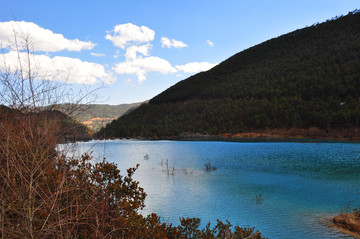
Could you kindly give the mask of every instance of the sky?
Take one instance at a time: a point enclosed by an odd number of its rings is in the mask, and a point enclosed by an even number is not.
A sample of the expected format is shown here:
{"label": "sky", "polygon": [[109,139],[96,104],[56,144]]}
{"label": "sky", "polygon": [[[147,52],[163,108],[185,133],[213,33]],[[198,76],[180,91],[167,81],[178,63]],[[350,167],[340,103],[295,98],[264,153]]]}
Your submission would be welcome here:
{"label": "sky", "polygon": [[[94,89],[101,87],[96,92],[98,97],[96,103],[117,105],[118,104],[140,102],[150,99],[180,81],[199,72],[208,70],[235,54],[260,43],[298,29],[339,16],[360,8],[360,0],[184,0],[180,1],[170,0],[104,0],[100,1],[84,0],[41,1],[33,0],[0,0],[2,8],[0,16],[0,53],[8,66],[16,63],[14,35],[28,34],[32,40],[37,70],[47,76],[53,76],[45,79],[64,83],[75,90],[84,87]],[[0,62],[0,70],[4,66]]]}

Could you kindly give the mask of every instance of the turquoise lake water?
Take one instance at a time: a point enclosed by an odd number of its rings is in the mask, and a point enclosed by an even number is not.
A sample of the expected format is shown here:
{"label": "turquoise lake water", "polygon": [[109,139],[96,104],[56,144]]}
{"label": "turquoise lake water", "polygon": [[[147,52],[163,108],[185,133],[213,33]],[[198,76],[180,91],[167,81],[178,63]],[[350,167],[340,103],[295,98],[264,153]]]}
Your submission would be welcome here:
{"label": "turquoise lake water", "polygon": [[[209,220],[214,226],[217,218],[224,221],[227,219],[234,225],[254,227],[262,232],[265,237],[273,238],[352,238],[331,228],[330,220],[332,216],[360,206],[360,143],[334,143],[330,142],[314,143],[305,143],[259,142],[255,143],[227,142],[146,141],[128,140],[109,140],[105,141],[77,143],[78,150],[82,152],[93,151],[94,159],[106,157],[108,161],[116,163],[124,175],[127,168],[141,164],[134,177],[145,190],[148,195],[146,199],[146,206],[142,213],[147,214],[154,212],[161,216],[162,220],[177,225],[180,217],[199,217],[204,227]],[[207,173],[204,166],[209,163],[218,169]]]}

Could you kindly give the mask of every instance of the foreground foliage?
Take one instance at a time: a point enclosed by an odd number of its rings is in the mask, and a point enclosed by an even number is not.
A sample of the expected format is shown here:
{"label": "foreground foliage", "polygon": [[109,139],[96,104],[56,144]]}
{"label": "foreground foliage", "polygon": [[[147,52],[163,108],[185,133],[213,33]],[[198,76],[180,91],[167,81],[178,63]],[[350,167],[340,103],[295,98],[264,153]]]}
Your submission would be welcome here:
{"label": "foreground foliage", "polygon": [[105,160],[97,162],[89,155],[85,154],[79,158],[68,158],[57,153],[55,148],[61,138],[61,121],[38,114],[22,114],[19,110],[14,113],[0,113],[0,238],[7,238],[262,238],[260,233],[251,228],[244,228],[236,227],[232,232],[230,222],[224,223],[219,221],[212,229],[209,223],[204,229],[200,229],[200,219],[194,218],[181,218],[179,227],[161,221],[155,213],[145,217],[138,213],[144,206],[146,193],[132,177],[138,166],[128,169],[125,175],[121,175],[116,165]]}

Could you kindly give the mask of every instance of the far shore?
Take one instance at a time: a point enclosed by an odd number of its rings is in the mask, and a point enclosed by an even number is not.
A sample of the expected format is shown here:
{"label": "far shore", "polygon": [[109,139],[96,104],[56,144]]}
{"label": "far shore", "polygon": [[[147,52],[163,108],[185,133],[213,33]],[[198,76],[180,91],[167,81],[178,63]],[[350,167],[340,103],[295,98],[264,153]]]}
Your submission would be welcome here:
{"label": "far shore", "polygon": [[346,129],[319,129],[315,127],[310,127],[312,128],[304,129],[293,128],[287,129],[272,129],[262,130],[251,132],[247,132],[236,134],[224,134],[220,136],[226,139],[226,138],[241,139],[248,138],[270,140],[276,141],[287,140],[324,140],[347,141],[360,141],[360,129],[356,128]]}
{"label": "far shore", "polygon": [[[325,129],[319,129],[315,127],[313,127],[306,129],[293,128],[287,129],[270,129],[258,130],[233,134],[229,133],[224,133],[217,135],[184,132],[177,136],[146,137],[130,137],[126,139],[154,140],[158,140],[201,141],[219,141],[242,142],[306,142],[339,141],[360,142],[360,128]],[[110,140],[114,138],[106,138]]]}

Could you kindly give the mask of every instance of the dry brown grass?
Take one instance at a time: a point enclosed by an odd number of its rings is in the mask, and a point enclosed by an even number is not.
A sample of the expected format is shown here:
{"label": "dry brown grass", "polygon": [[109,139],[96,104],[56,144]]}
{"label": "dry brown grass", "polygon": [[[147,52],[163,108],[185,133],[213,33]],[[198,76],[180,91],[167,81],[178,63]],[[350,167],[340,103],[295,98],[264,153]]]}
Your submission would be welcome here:
{"label": "dry brown grass", "polygon": [[360,237],[360,214],[358,213],[353,213],[349,214],[341,214],[333,218],[332,221],[334,224],[335,228],[339,230],[352,235],[353,236]]}

